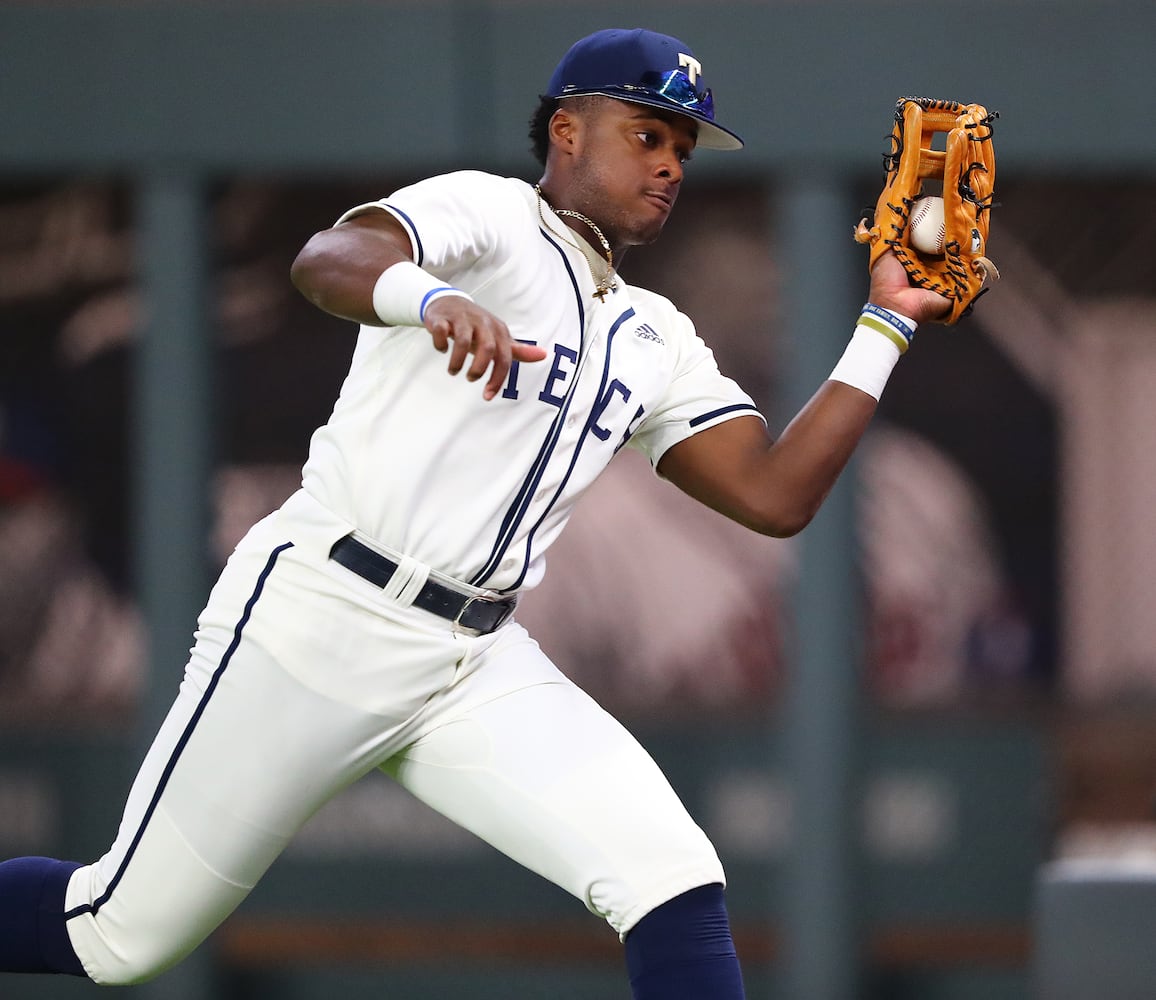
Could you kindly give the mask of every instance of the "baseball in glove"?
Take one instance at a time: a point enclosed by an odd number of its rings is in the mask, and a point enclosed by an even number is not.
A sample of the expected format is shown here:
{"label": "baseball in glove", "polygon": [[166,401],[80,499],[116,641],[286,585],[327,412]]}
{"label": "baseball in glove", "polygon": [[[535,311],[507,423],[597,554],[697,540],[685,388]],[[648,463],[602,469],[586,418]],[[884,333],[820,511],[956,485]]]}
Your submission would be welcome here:
{"label": "baseball in glove", "polygon": [[[986,255],[995,173],[993,122],[999,116],[979,105],[904,96],[897,101],[890,151],[884,154],[885,184],[874,208],[873,219],[863,218],[854,231],[855,240],[870,246],[869,270],[888,248],[894,251],[913,283],[950,299],[952,309],[942,322],[952,324],[971,311],[976,300],[1000,274]],[[914,203],[923,196],[942,197],[944,211],[942,253],[915,249],[909,224]],[[936,133],[946,133],[944,149],[931,148]]]}

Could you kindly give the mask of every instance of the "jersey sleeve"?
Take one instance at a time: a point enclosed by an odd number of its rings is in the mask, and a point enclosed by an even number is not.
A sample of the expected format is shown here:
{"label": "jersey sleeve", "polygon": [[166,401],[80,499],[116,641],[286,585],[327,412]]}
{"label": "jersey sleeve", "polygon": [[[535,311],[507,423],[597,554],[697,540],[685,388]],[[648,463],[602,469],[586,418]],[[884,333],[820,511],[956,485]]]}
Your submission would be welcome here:
{"label": "jersey sleeve", "polygon": [[713,352],[698,335],[688,317],[676,312],[676,319],[668,328],[674,331],[675,367],[666,391],[631,436],[627,445],[643,452],[654,468],[668,449],[696,433],[736,417],[756,416],[765,421],[751,397],[732,379],[720,372]]}
{"label": "jersey sleeve", "polygon": [[343,214],[337,224],[370,211],[387,211],[400,222],[410,239],[416,264],[432,274],[467,290],[469,282],[463,280],[488,260],[501,257],[510,241],[510,229],[524,212],[524,205],[506,179],[476,171],[460,171],[429,178],[400,189],[383,199],[354,207]]}

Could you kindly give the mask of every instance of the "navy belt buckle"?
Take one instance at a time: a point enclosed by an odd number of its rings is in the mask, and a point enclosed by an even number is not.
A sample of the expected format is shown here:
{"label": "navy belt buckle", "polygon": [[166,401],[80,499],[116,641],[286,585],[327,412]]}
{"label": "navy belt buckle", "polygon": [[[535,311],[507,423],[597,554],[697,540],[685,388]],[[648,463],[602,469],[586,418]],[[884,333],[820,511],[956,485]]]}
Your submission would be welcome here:
{"label": "navy belt buckle", "polygon": [[[467,630],[480,635],[492,633],[506,623],[513,613],[516,605],[515,601],[502,602],[475,595],[467,598],[453,620],[453,630]],[[492,623],[486,623],[480,627],[468,624],[462,620],[474,603],[485,606],[501,606],[499,617]]]}

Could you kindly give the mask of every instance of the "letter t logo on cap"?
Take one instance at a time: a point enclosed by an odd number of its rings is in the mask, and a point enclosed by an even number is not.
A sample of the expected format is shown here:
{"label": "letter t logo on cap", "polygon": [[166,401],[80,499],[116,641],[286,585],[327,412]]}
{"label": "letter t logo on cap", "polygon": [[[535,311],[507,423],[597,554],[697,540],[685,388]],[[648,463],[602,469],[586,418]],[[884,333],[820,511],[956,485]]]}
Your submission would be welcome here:
{"label": "letter t logo on cap", "polygon": [[691,84],[695,86],[698,76],[702,70],[701,63],[689,54],[683,53],[679,53],[679,65],[687,69],[687,75]]}

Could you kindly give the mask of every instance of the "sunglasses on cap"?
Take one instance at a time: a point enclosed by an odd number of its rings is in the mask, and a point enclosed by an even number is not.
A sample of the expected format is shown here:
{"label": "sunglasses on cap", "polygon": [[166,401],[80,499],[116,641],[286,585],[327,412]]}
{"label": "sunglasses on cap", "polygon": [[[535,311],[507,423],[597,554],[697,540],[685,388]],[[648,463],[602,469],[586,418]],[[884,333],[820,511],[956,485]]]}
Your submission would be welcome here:
{"label": "sunglasses on cap", "polygon": [[714,118],[714,108],[712,92],[709,87],[700,94],[696,89],[685,72],[678,70],[672,70],[661,74],[652,72],[644,74],[638,84],[621,84],[620,89],[630,92],[642,92],[662,99],[685,109],[695,111],[710,119]]}

